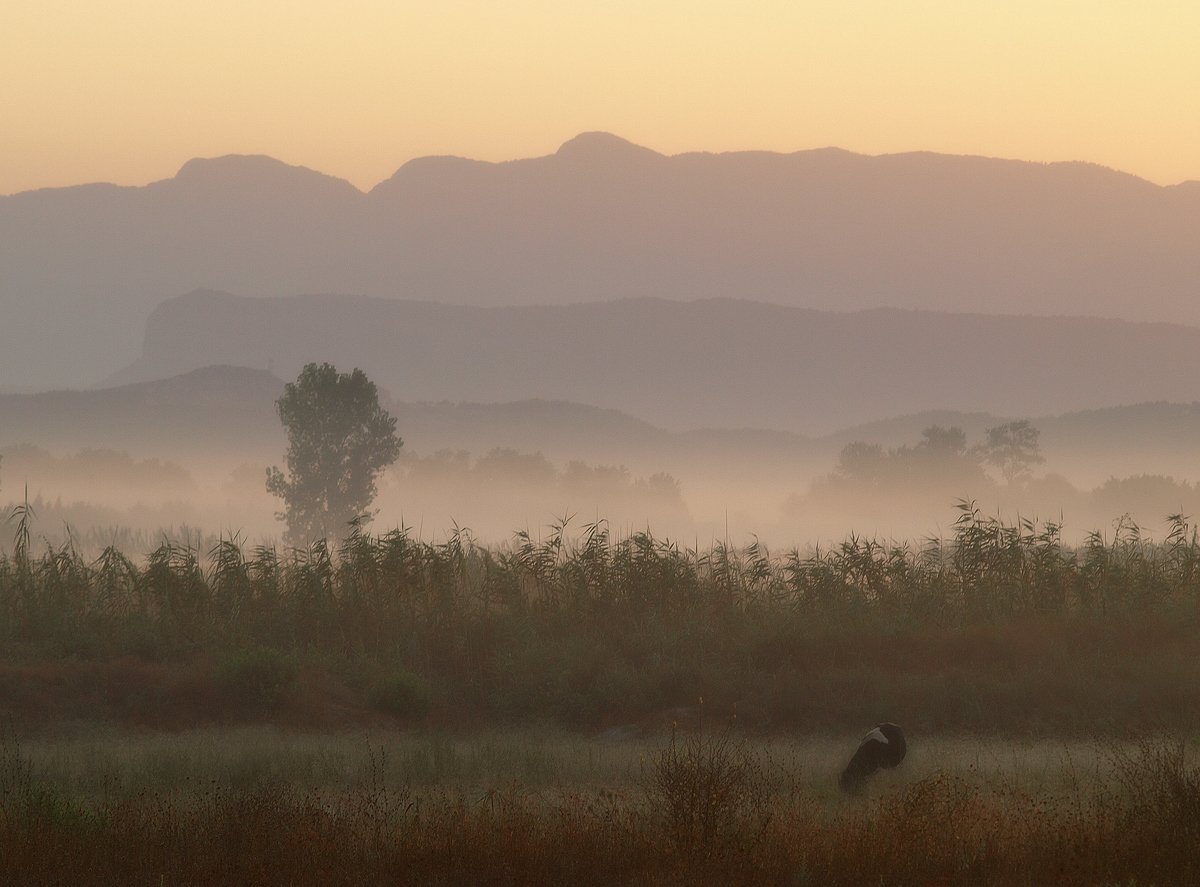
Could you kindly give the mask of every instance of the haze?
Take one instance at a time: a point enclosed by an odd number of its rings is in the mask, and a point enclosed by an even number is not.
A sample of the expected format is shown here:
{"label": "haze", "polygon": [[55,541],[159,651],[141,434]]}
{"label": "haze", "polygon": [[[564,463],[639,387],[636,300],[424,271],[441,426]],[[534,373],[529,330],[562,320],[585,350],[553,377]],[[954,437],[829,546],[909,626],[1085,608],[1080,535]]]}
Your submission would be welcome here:
{"label": "haze", "polygon": [[1200,178],[1199,8],[1195,3],[977,2],[852,3],[612,2],[400,2],[181,3],[8,0],[0,11],[0,194],[91,181],[142,184],[171,175],[187,157],[259,152],[349,179],[365,191],[409,158],[437,153],[500,160],[542,154],[572,132],[609,130],[665,153],[759,149],[786,151],[832,145],[872,154],[916,150],[1100,163],[1164,184]]}
{"label": "haze", "polygon": [[[955,500],[977,498],[988,511],[1064,518],[1072,541],[1130,511],[1150,527],[1199,503],[1193,457],[1200,435],[1196,379],[1200,377],[1200,185],[1161,186],[1104,167],[918,153],[874,157],[838,150],[661,154],[610,133],[582,132],[550,154],[497,164],[447,157],[415,159],[366,195],[339,179],[260,155],[189,160],[174,176],[143,187],[79,186],[0,197],[0,367],[9,396],[0,398],[0,481],[11,498],[28,484],[52,538],[68,524],[78,533],[124,527],[148,545],[162,529],[185,524],[272,540],[279,530],[261,479],[285,448],[272,403],[308,361],[363,368],[381,387],[406,442],[403,461],[381,483],[379,526],[470,527],[490,542],[572,513],[685,538],[760,538],[786,547],[857,532],[917,537],[948,523]],[[1033,419],[1045,458],[1014,487],[979,455],[989,429]],[[875,461],[845,463],[844,447],[879,446]],[[961,428],[959,450],[932,449],[929,440]]]}
{"label": "haze", "polygon": [[638,2],[0,1],[0,883],[570,883],[1071,884],[1198,883],[1200,745],[1200,4],[1189,2]]}

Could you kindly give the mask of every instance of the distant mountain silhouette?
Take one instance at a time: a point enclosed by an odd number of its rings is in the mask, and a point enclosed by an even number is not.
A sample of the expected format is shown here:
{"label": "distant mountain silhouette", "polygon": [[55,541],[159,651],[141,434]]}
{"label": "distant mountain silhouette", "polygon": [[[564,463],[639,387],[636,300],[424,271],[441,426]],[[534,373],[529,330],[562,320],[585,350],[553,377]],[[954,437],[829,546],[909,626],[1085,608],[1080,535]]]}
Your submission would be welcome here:
{"label": "distant mountain silhouette", "polygon": [[549,156],[498,164],[435,156],[411,161],[367,194],[340,180],[261,156],[189,161],[175,177],[140,188],[93,185],[0,196],[0,386],[89,385],[133,359],[147,312],[163,298],[203,287],[269,295],[322,291],[481,305],[562,304],[625,298],[746,298],[819,309],[887,307],[976,312],[1096,315],[1200,324],[1200,189],[1193,183],[1163,188],[1125,174],[1083,163],[1048,164],[918,153],[870,157],[833,149],[796,152],[662,155],[601,132],[580,135]]}
{"label": "distant mountain silhouette", "polygon": [[[138,456],[230,464],[280,461],[287,443],[275,411],[275,400],[283,393],[284,381],[267,371],[235,366],[211,366],[152,382],[139,382],[89,390],[66,390],[32,394],[0,394],[0,447],[26,443],[61,451],[103,447],[126,451]],[[396,401],[385,389],[381,395],[386,407],[394,416],[407,453],[426,455],[442,450],[465,450],[478,456],[498,447],[528,453],[541,452],[561,463],[577,459],[599,464],[625,464],[649,474],[662,469],[664,459],[680,465],[710,465],[725,461],[730,453],[752,452],[777,464],[825,454],[829,447],[788,432],[705,430],[674,433],[614,410],[569,402],[532,399],[498,403]]]}
{"label": "distant mountain silhouette", "polygon": [[33,394],[0,394],[0,446],[26,443],[66,450],[95,447],[109,447],[145,456],[207,456],[217,449],[228,450],[234,443],[248,453],[279,450],[283,437],[273,406],[285,383],[266,371],[226,366],[209,366],[171,378],[94,390],[62,390]]}
{"label": "distant mountain silhouette", "polygon": [[562,306],[491,308],[353,297],[317,296],[258,299],[201,291],[163,303],[149,319],[142,358],[111,380],[133,382],[179,374],[211,363],[268,366],[285,379],[294,377],[305,362],[328,360],[344,368],[359,366],[400,401],[503,402],[533,398],[574,401],[619,410],[666,429],[758,427],[818,434],[883,417],[936,409],[981,411],[998,415],[1034,416],[1153,400],[1189,402],[1200,398],[1200,328],[1066,317],[1039,318],[876,309],[858,312],[828,312],[733,300],[678,302],[644,299]]}

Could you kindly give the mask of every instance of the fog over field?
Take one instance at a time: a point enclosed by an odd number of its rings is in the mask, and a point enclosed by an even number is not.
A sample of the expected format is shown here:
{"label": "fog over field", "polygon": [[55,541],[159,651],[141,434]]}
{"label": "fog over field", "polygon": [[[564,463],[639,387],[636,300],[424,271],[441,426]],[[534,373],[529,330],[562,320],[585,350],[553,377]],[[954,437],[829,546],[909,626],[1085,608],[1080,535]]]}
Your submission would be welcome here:
{"label": "fog over field", "polygon": [[[265,492],[266,467],[280,463],[287,443],[273,403],[307,362],[362,368],[379,387],[404,442],[401,459],[380,478],[377,528],[411,525],[434,537],[456,523],[493,542],[574,514],[576,526],[604,518],[622,534],[648,527],[682,541],[762,539],[784,547],[860,533],[916,539],[945,530],[959,500],[975,500],[985,513],[1060,521],[1073,540],[1131,513],[1149,528],[1193,508],[1200,380],[1200,317],[1195,314],[1200,196],[1192,183],[1167,188],[1090,164],[1045,164],[921,153],[870,157],[842,151],[663,155],[604,133],[582,133],[549,156],[494,164],[440,156],[411,161],[367,194],[341,180],[259,156],[190,160],[175,177],[134,189],[93,184],[0,197],[0,296],[7,313],[0,331],[0,500],[40,502],[46,538],[126,525],[144,534],[182,525],[262,540],[279,537],[278,502]],[[1010,478],[983,452],[989,431],[1024,419],[1039,433],[1028,469]],[[951,450],[930,449],[936,429],[962,429]],[[871,466],[843,458],[856,445],[878,446]]]}
{"label": "fog over field", "polygon": [[[336,179],[259,156],[189,161],[176,177],[138,189],[93,185],[0,197],[4,371],[0,401],[0,500],[34,499],[46,539],[126,528],[142,536],[181,527],[271,541],[282,531],[264,479],[287,445],[274,405],[286,382],[311,361],[361,368],[378,384],[404,443],[401,459],[380,478],[377,528],[409,525],[433,537],[458,524],[493,542],[573,515],[575,527],[602,519],[625,535],[644,527],[693,544],[716,539],[802,546],[852,533],[916,539],[946,531],[963,499],[994,515],[1062,521],[1071,540],[1131,514],[1151,529],[1171,514],[1193,512],[1200,423],[1200,320],[1190,308],[1200,253],[1200,201],[1194,187],[1165,188],[1089,164],[1039,164],[926,154],[867,157],[837,151],[664,156],[606,134],[585,133],[547,157],[496,165],[443,157],[413,161],[367,195]],[[984,452],[988,431],[1024,419],[1037,430],[1030,463],[1012,477]],[[959,429],[949,450],[930,443]],[[849,457],[863,445],[870,465]]]}
{"label": "fog over field", "polygon": [[[1065,537],[1077,540],[1129,513],[1152,532],[1169,514],[1193,512],[1200,495],[1192,484],[1194,455],[1200,443],[1200,405],[1159,402],[1032,417],[1044,462],[1033,464],[1030,475],[1011,484],[976,451],[989,431],[1017,418],[1011,415],[950,411],[914,413],[818,435],[754,428],[667,429],[617,410],[561,400],[535,399],[489,403],[398,401],[384,388],[384,401],[404,439],[400,459],[381,477],[376,529],[407,525],[434,539],[454,525],[470,528],[482,541],[501,542],[517,530],[538,531],[570,514],[575,528],[603,518],[620,534],[650,528],[688,544],[759,538],[779,548],[835,540],[853,531],[903,540],[947,531],[959,500],[972,499],[987,513],[1065,522]],[[266,370],[217,365],[154,381],[34,395],[0,395],[0,497],[14,504],[28,491],[40,515],[38,531],[52,541],[65,539],[66,527],[100,545],[122,527],[137,530],[148,545],[183,526],[257,541],[278,539],[283,526],[273,517],[280,504],[265,491],[266,467],[281,463],[287,442],[274,408],[285,382]],[[954,451],[930,452],[928,430],[961,428],[963,445]],[[877,463],[869,469],[846,462],[845,450],[862,444],[879,447]]]}

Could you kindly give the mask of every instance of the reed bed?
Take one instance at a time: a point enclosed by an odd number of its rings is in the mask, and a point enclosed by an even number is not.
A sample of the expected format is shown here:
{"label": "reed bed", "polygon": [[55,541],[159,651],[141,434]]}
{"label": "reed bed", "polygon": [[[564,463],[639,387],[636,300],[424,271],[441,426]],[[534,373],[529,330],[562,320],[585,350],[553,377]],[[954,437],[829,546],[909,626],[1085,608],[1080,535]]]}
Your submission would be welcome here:
{"label": "reed bed", "polygon": [[[0,815],[0,882],[89,884],[600,883],[1176,884],[1200,880],[1200,773],[1193,761],[1195,727],[1200,721],[1199,541],[1187,519],[1175,514],[1157,541],[1127,520],[1075,547],[1063,545],[1059,525],[995,521],[964,502],[949,537],[908,544],[852,537],[831,548],[770,552],[758,543],[689,548],[644,532],[616,539],[602,522],[571,531],[563,520],[539,538],[519,532],[507,546],[482,547],[463,529],[433,543],[402,529],[374,536],[355,525],[343,541],[283,552],[221,538],[205,549],[168,541],[138,562],[111,546],[94,558],[37,540],[29,513],[17,513],[11,555],[0,556]],[[836,794],[835,772],[862,730],[883,718],[902,722],[911,739],[910,759],[853,801]],[[347,738],[347,724],[375,738]]]}
{"label": "reed bed", "polygon": [[902,716],[937,730],[1092,732],[1106,721],[1193,723],[1200,703],[1189,689],[1199,678],[1200,542],[1184,516],[1172,516],[1163,539],[1154,542],[1128,520],[1076,547],[1064,546],[1057,524],[1004,524],[963,503],[951,536],[914,545],[853,537],[829,549],[772,553],[759,544],[692,549],[642,533],[615,539],[601,522],[570,533],[564,520],[539,540],[522,531],[504,548],[483,547],[457,528],[442,542],[421,541],[404,528],[375,536],[356,526],[338,547],[320,540],[305,550],[246,549],[235,539],[220,540],[207,551],[166,541],[140,563],[111,547],[89,560],[67,545],[37,552],[27,521],[19,516],[13,554],[0,560],[0,714],[32,720],[93,717],[181,726],[202,717],[224,722],[257,717],[309,720],[368,717],[461,724],[546,721],[585,728],[666,722],[698,699],[755,727],[825,729]]}

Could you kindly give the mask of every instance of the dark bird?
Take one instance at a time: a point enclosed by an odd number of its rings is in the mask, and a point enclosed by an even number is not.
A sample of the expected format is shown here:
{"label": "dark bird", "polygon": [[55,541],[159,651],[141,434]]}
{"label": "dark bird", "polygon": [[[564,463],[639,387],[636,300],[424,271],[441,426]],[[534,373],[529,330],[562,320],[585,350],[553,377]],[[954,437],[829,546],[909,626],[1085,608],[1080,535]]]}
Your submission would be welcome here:
{"label": "dark bird", "polygon": [[902,731],[898,725],[889,722],[879,724],[864,737],[839,779],[839,784],[842,790],[852,794],[860,790],[865,779],[881,768],[894,768],[904,759],[906,752],[906,742]]}

